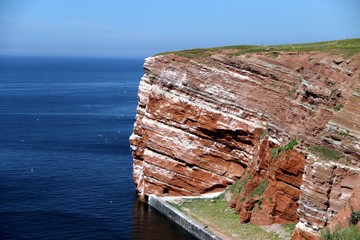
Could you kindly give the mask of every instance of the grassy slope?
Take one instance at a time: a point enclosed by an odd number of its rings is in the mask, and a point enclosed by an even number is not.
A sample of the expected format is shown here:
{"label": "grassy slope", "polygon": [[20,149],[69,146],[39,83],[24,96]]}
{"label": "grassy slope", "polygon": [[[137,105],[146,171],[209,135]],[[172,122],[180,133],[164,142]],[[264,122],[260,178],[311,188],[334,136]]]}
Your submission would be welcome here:
{"label": "grassy slope", "polygon": [[225,50],[232,50],[231,54],[235,55],[239,55],[249,53],[271,53],[276,55],[277,53],[282,51],[289,52],[297,52],[295,51],[304,52],[317,51],[328,52],[337,54],[341,54],[348,58],[355,54],[360,52],[360,37],[355,39],[349,39],[332,41],[320,42],[301,44],[277,45],[267,46],[247,45],[235,46],[231,46],[212,48],[203,48],[172,52],[166,52],[158,54],[159,55],[174,53],[177,55],[189,58],[200,58],[209,56],[217,52]]}
{"label": "grassy slope", "polygon": [[239,215],[234,213],[234,211],[228,207],[228,203],[225,199],[219,198],[211,199],[196,199],[188,200],[181,205],[169,203],[181,211],[203,223],[208,226],[210,230],[224,234],[224,236],[229,236],[229,238],[233,239],[252,240],[250,239],[265,240],[277,240],[281,239],[275,233],[271,232],[267,232],[258,226],[251,224],[239,224]]}

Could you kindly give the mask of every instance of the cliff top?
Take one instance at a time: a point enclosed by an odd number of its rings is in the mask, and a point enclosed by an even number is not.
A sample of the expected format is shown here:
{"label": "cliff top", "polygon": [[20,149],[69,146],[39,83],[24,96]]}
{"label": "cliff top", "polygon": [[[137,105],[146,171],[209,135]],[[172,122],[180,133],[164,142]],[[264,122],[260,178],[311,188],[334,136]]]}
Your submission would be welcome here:
{"label": "cliff top", "polygon": [[345,58],[348,58],[360,52],[360,38],[353,38],[355,39],[350,39],[330,41],[299,44],[275,45],[267,46],[249,45],[229,46],[210,48],[199,48],[180,51],[164,52],[156,55],[163,55],[172,53],[183,57],[190,58],[203,58],[207,57],[216,53],[221,53],[236,56],[249,53],[267,53],[275,57],[278,55],[278,52],[307,52],[318,51],[344,55]]}

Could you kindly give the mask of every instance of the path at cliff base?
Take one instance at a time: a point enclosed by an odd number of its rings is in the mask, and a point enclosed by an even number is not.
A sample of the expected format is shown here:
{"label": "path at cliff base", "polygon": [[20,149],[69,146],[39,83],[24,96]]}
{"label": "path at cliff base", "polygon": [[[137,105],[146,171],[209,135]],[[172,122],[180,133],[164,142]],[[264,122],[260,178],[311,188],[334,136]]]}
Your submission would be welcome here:
{"label": "path at cliff base", "polygon": [[266,227],[261,227],[250,223],[239,225],[239,216],[235,214],[233,209],[229,208],[228,203],[223,197],[222,194],[217,193],[213,194],[206,194],[194,197],[163,197],[162,199],[189,217],[199,222],[213,233],[220,239],[242,239],[246,240],[255,239],[263,240],[261,239],[286,240],[290,239],[290,238],[295,226],[274,224]]}

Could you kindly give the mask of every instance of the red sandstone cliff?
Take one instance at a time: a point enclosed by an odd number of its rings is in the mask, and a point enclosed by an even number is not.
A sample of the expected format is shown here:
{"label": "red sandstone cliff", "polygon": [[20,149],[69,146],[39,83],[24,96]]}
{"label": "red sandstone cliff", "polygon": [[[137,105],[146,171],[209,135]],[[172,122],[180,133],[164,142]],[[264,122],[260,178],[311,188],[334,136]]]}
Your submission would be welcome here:
{"label": "red sandstone cliff", "polygon": [[196,195],[207,192],[223,190],[231,184],[236,183],[228,197],[231,206],[240,212],[240,222],[262,224],[299,222],[293,239],[316,238],[319,229],[329,225],[335,217],[341,211],[359,182],[360,164],[360,53],[345,59],[342,55],[319,52],[272,52],[237,54],[237,50],[229,48],[190,56],[174,53],[147,58],[144,65],[145,73],[141,80],[139,88],[139,102],[134,132],[130,139],[134,160],[133,176],[139,196],[145,200],[148,194],[165,195]]}

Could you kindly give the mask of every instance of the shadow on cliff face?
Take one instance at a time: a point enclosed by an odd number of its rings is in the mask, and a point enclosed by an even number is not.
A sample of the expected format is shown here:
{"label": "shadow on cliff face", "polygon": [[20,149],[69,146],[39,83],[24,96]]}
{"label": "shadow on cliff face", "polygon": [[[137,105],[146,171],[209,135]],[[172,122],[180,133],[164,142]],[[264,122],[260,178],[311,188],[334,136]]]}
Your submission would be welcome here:
{"label": "shadow on cliff face", "polygon": [[254,137],[252,133],[239,129],[235,130],[223,129],[216,129],[211,130],[203,128],[199,128],[199,131],[205,134],[205,136],[209,137],[211,139],[229,144],[239,143],[239,142],[250,146],[254,146]]}
{"label": "shadow on cliff face", "polygon": [[150,206],[136,198],[134,201],[133,214],[135,220],[133,226],[132,233],[129,239],[144,240],[160,240],[175,239],[179,240],[183,239],[190,240],[196,240],[196,238],[175,223],[171,221],[166,217]]}

